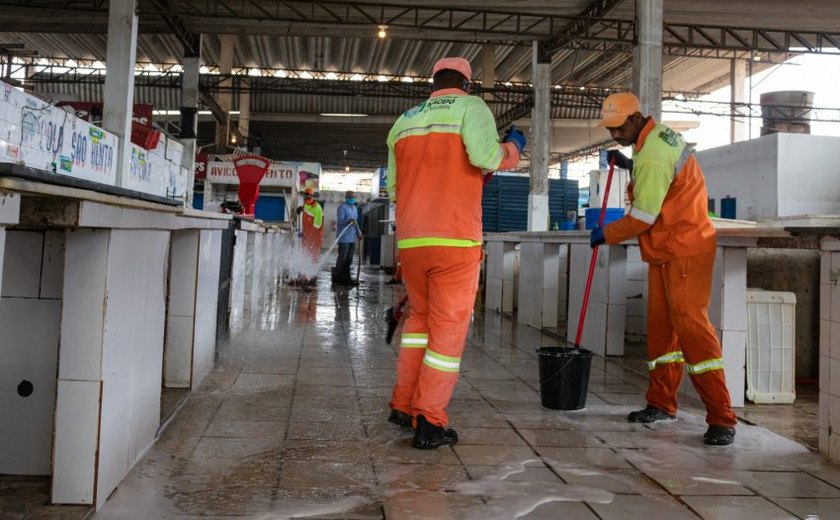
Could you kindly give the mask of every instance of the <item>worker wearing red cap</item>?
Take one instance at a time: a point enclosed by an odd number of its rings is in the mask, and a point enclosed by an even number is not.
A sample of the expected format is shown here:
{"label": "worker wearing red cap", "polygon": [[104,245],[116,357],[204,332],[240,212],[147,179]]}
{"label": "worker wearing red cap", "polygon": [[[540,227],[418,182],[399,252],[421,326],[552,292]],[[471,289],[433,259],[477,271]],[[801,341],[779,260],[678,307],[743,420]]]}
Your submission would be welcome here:
{"label": "worker wearing red cap", "polygon": [[456,384],[477,288],[482,236],[481,203],[483,173],[513,168],[518,162],[526,137],[513,128],[500,145],[493,115],[481,98],[469,95],[471,68],[467,59],[450,57],[439,60],[433,67],[432,93],[429,99],[405,112],[394,125],[389,134],[388,189],[391,200],[396,203],[396,236],[406,289],[411,308],[402,333],[397,369],[397,381],[392,393],[390,422],[416,427],[412,446],[421,450],[457,443],[457,433],[448,427],[446,409]]}
{"label": "worker wearing red cap", "polygon": [[728,445],[734,441],[736,420],[725,381],[721,345],[707,313],[710,298],[716,249],[716,231],[707,214],[707,192],[703,174],[691,149],[677,132],[641,114],[639,99],[629,92],[609,95],[603,104],[600,125],[608,129],[613,139],[623,146],[634,145],[633,161],[615,150],[607,154],[618,166],[631,170],[632,207],[628,215],[606,226],[592,230],[592,247],[602,243],[615,244],[637,236],[643,260],[649,264],[648,327],[648,365],[650,377],[646,408],[629,414],[628,421],[642,423],[675,419],[678,387],[685,367],[706,407],[708,428],[703,441],[709,445]]}
{"label": "worker wearing red cap", "polygon": [[319,262],[323,237],[323,210],[315,198],[315,193],[312,187],[304,190],[304,205],[299,209],[302,214],[302,219],[303,247],[307,254],[311,257],[314,262]]}

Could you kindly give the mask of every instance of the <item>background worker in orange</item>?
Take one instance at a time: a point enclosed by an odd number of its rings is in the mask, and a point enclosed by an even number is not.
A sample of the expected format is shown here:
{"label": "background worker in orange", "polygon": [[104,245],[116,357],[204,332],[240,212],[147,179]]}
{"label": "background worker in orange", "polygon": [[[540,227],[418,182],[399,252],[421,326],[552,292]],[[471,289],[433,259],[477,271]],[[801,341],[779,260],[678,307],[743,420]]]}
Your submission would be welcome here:
{"label": "background worker in orange", "polygon": [[315,191],[311,188],[304,189],[304,205],[298,208],[298,213],[302,213],[302,227],[303,249],[312,259],[317,264],[319,264],[323,238],[323,210],[315,198]]}
{"label": "background worker in orange", "polygon": [[388,192],[396,207],[396,237],[410,309],[401,337],[396,383],[392,393],[390,421],[405,426],[415,425],[414,448],[431,449],[457,442],[457,433],[448,427],[447,407],[456,383],[476,294],[482,235],[481,211],[482,177],[483,172],[515,167],[525,144],[524,134],[512,128],[501,145],[492,113],[480,97],[468,95],[471,70],[469,62],[462,58],[445,58],[434,64],[432,93],[429,99],[405,112],[389,132]]}
{"label": "background worker in orange", "polygon": [[708,428],[703,441],[710,445],[728,445],[734,441],[736,420],[725,383],[721,344],[707,314],[710,297],[716,249],[716,231],[707,214],[707,192],[703,175],[692,151],[675,131],[641,114],[639,99],[629,92],[610,95],[603,104],[601,126],[608,128],[613,139],[625,146],[634,145],[633,161],[615,150],[607,154],[620,167],[631,170],[631,182],[628,191],[631,195],[632,208],[629,214],[617,221],[592,231],[591,240],[593,247],[602,243],[615,244],[637,236],[643,260],[649,264],[648,335],[648,365],[650,377],[646,408],[629,414],[628,421],[643,423],[675,419],[677,408],[677,392],[685,365],[706,407]]}

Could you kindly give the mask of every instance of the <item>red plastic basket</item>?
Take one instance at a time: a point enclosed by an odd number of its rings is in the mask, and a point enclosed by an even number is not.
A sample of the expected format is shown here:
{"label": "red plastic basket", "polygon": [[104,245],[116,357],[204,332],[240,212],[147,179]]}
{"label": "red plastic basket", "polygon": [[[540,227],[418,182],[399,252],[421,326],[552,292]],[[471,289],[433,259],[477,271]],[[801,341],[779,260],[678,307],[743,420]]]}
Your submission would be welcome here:
{"label": "red plastic basket", "polygon": [[152,150],[156,148],[159,141],[161,132],[149,126],[136,122],[132,122],[131,141],[134,144],[148,150]]}

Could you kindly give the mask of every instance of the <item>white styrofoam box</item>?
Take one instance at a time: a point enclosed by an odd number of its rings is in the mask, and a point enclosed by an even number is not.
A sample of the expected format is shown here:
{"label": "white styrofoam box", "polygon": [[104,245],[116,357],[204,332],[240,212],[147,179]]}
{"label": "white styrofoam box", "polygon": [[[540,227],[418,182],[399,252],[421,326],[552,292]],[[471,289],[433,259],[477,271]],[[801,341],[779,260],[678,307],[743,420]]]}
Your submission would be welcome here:
{"label": "white styrofoam box", "polygon": [[155,148],[148,150],[150,154],[158,156],[167,161],[167,149],[169,138],[165,134],[161,133]]}
{"label": "white styrofoam box", "polygon": [[168,138],[166,141],[166,147],[165,158],[169,161],[179,166],[179,168],[182,163],[183,156],[184,150],[184,146],[177,139]]}
{"label": "white styrofoam box", "polygon": [[[5,392],[0,394],[0,409],[8,420],[0,421],[0,442],[4,448],[0,452],[0,474],[31,475],[49,475],[51,471],[53,419],[55,395],[61,302],[54,300],[41,300],[25,298],[0,298],[0,330],[4,331],[0,337],[0,381],[4,382]],[[15,390],[24,380],[32,384],[32,394],[23,397]]]}
{"label": "white styrofoam box", "polygon": [[75,381],[59,380],[56,400],[54,453],[53,457],[52,502],[56,504],[92,504],[94,499],[96,463],[100,410],[100,381]]}
{"label": "white styrofoam box", "polygon": [[147,150],[132,144],[130,148],[131,152],[128,172],[123,181],[126,188],[145,193],[162,197],[166,197],[168,193],[170,172],[168,163],[162,157],[152,154]]}
{"label": "white styrofoam box", "polygon": [[6,232],[5,255],[2,288],[2,297],[38,298],[40,285],[41,263],[43,251],[44,233],[12,230]]}
{"label": "white styrofoam box", "polygon": [[747,376],[747,398],[756,403],[792,403],[795,399],[795,319],[796,297],[794,293],[749,289],[747,293],[747,360],[746,364]]}
{"label": "white styrofoam box", "polygon": [[49,299],[61,299],[63,282],[64,264],[65,232],[61,231],[47,230],[44,234],[44,245],[41,275],[40,298]]}
{"label": "white styrofoam box", "polygon": [[62,379],[96,381],[101,380],[102,340],[104,325],[109,240],[111,230],[80,230],[67,231],[65,249],[64,278],[62,297],[64,304],[62,308],[59,377]]}
{"label": "white styrofoam box", "polygon": [[[610,187],[609,197],[607,207],[610,208],[625,208],[626,188],[630,178],[629,170],[615,168]],[[594,170],[590,172],[590,179],[589,192],[590,196],[589,203],[590,208],[598,208],[602,207],[602,194],[606,189],[606,185],[608,178],[608,170]]]}

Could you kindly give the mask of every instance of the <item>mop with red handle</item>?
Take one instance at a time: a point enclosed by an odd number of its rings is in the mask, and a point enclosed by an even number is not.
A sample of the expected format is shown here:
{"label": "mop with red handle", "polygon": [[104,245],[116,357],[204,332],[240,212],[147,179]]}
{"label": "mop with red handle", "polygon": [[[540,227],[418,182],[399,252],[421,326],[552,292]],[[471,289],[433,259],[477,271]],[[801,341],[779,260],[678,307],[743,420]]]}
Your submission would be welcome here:
{"label": "mop with red handle", "polygon": [[[583,331],[591,288],[597,257],[599,246],[592,247],[592,252],[587,280],[574,345],[575,350],[580,349],[581,338]],[[608,198],[615,165],[615,159],[612,159],[609,164],[609,168],[607,181],[602,199],[601,211],[599,216],[598,227],[603,227],[606,211]]]}

